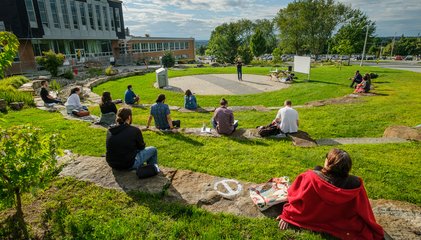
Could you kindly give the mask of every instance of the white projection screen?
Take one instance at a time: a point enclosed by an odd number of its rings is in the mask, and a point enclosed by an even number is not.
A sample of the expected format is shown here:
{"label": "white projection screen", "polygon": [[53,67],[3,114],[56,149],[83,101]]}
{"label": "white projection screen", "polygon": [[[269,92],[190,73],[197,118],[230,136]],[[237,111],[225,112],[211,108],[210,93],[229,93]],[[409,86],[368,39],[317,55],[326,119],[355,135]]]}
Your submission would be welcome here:
{"label": "white projection screen", "polygon": [[310,57],[296,56],[294,56],[294,72],[297,72],[306,74],[310,74],[310,64],[311,60]]}

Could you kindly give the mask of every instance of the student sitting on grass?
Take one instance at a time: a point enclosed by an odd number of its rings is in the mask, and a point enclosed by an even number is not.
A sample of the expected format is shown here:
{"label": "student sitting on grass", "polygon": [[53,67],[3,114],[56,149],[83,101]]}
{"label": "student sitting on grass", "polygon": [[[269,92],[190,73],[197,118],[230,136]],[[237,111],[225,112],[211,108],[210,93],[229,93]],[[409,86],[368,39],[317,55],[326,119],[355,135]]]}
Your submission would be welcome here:
{"label": "student sitting on grass", "polygon": [[323,167],[318,166],[313,170],[309,170],[298,176],[288,190],[288,202],[284,205],[283,210],[279,218],[279,229],[288,229],[290,225],[314,231],[328,233],[340,239],[383,239],[384,232],[381,226],[377,224],[361,178],[349,174],[352,166],[352,162],[348,153],[339,149],[331,149],[327,155]]}
{"label": "student sitting on grass", "polygon": [[352,82],[350,86],[352,88],[355,83],[358,84],[362,82],[362,76],[359,71],[360,70],[357,70],[354,77],[350,79],[352,80]]}
{"label": "student sitting on grass", "polygon": [[299,121],[298,116],[298,112],[294,109],[290,106],[292,106],[292,102],[290,100],[286,100],[284,103],[284,107],[279,110],[275,119],[272,123],[274,124],[278,124],[279,128],[282,133],[295,133],[298,131]]}
{"label": "student sitting on grass", "polygon": [[186,90],[184,98],[184,108],[191,110],[196,110],[197,108],[197,103],[196,98],[189,89],[187,90]]}
{"label": "student sitting on grass", "polygon": [[139,100],[140,100],[139,96],[134,93],[132,89],[132,85],[128,85],[125,94],[125,103],[129,105],[138,104]]}
{"label": "student sitting on grass", "polygon": [[89,115],[89,112],[87,107],[81,104],[79,94],[81,93],[80,88],[76,87],[72,89],[70,95],[67,100],[65,104],[66,108],[68,114],[73,114],[80,117]]}
{"label": "student sitting on grass", "polygon": [[99,122],[100,124],[109,125],[107,126],[114,124],[115,122],[117,112],[117,108],[115,104],[112,100],[110,92],[103,92],[100,105],[101,115],[101,117]]}
{"label": "student sitting on grass", "polygon": [[45,104],[62,104],[62,102],[60,99],[52,97],[49,93],[48,88],[48,81],[44,80],[42,81],[41,82],[41,89],[40,94],[41,98]]}
{"label": "student sitting on grass", "polygon": [[145,163],[150,164],[158,164],[157,155],[157,149],[154,147],[147,147],[143,139],[143,136],[139,128],[132,126],[132,111],[128,108],[120,108],[117,114],[117,124],[110,127],[107,133],[106,144],[106,160],[109,166],[115,169],[122,170],[126,170],[137,169]]}
{"label": "student sitting on grass", "polygon": [[238,126],[238,121],[234,121],[234,116],[232,110],[228,109],[228,101],[223,98],[220,101],[220,107],[215,110],[213,118],[212,117],[211,122],[213,126],[217,131],[220,134],[230,135],[231,134],[235,131]]}
{"label": "student sitting on grass", "polygon": [[155,123],[155,127],[161,130],[167,130],[175,128],[173,127],[179,128],[180,126],[180,121],[178,120],[172,121],[170,114],[170,110],[168,105],[164,103],[166,98],[164,94],[160,94],[157,99],[155,104],[151,105],[150,115],[148,119],[147,126],[148,129],[150,125],[153,117]]}
{"label": "student sitting on grass", "polygon": [[371,85],[370,75],[367,72],[363,78],[362,82],[356,86],[356,90],[355,88],[354,93],[366,93],[370,91]]}

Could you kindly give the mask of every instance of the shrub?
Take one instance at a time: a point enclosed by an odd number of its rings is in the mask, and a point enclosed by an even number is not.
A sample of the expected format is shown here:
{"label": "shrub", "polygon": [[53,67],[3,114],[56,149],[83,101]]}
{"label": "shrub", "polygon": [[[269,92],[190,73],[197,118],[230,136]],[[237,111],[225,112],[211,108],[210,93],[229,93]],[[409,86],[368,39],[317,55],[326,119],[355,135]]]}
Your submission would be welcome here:
{"label": "shrub", "polygon": [[65,71],[61,76],[67,79],[71,79],[70,80],[74,79],[74,75],[72,71],[72,70],[69,69]]}
{"label": "shrub", "polygon": [[158,65],[161,63],[159,61],[155,60],[151,60],[147,63],[150,65]]}
{"label": "shrub", "polygon": [[0,99],[4,99],[8,104],[12,102],[24,102],[26,105],[31,106],[35,106],[35,104],[32,95],[29,93],[19,91],[13,87],[11,86],[0,86]]}
{"label": "shrub", "polygon": [[238,52],[242,62],[247,65],[252,61],[253,57],[253,55],[250,49],[250,47],[246,46],[240,46]]}
{"label": "shrub", "polygon": [[50,50],[42,53],[44,55],[36,58],[36,62],[50,72],[50,74],[54,77],[56,77],[58,73],[58,67],[62,66],[64,61],[65,56],[64,55],[60,53],[56,54],[54,51]]}
{"label": "shrub", "polygon": [[169,68],[174,66],[175,64],[175,58],[172,53],[173,52],[167,51],[164,54],[163,58],[162,56],[162,64],[165,68]]}
{"label": "shrub", "polygon": [[111,65],[105,69],[105,75],[110,76],[115,75],[119,72],[116,70],[115,71]]}
{"label": "shrub", "polygon": [[59,90],[60,92],[61,86],[56,80],[52,80],[49,84],[50,89],[58,92]]}
{"label": "shrub", "polygon": [[27,229],[24,219],[21,196],[23,193],[31,191],[35,187],[41,187],[54,177],[56,170],[56,158],[59,152],[60,139],[58,135],[46,135],[39,130],[30,126],[19,126],[6,129],[0,129],[0,147],[2,154],[0,154],[0,194],[5,202],[15,203],[17,222],[17,229],[24,239],[29,239],[29,235]]}
{"label": "shrub", "polygon": [[0,55],[0,78],[3,78],[5,69],[11,66],[16,55],[17,55],[19,46],[19,42],[17,38],[14,34],[9,32],[1,31],[0,34],[0,50],[1,48]]}
{"label": "shrub", "polygon": [[30,81],[29,80],[29,79],[24,76],[20,75],[18,76],[14,76],[6,78],[2,80],[0,80],[0,86],[11,86],[17,89],[24,84]]}
{"label": "shrub", "polygon": [[99,68],[89,68],[88,70],[88,74],[89,78],[90,78],[102,75],[103,73],[103,69]]}

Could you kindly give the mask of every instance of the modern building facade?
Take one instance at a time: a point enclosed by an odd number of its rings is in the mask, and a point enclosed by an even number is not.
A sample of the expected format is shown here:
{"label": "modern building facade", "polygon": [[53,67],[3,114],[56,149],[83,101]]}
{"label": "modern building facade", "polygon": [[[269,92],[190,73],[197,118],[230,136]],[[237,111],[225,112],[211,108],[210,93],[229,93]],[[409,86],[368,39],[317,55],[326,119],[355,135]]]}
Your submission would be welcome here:
{"label": "modern building facade", "polygon": [[171,51],[176,58],[177,59],[195,59],[195,38],[178,38],[156,37],[146,37],[126,36],[126,40],[120,40],[120,58],[128,57],[134,62],[140,61],[151,60],[157,61],[163,56],[165,51]]}
{"label": "modern building facade", "polygon": [[4,30],[12,32],[18,37],[20,42],[19,53],[10,72],[15,73],[24,72],[36,69],[35,56],[41,56],[43,51],[53,50],[57,53],[63,53],[68,61],[72,64],[79,62],[84,62],[92,59],[96,60],[109,61],[110,56],[117,56],[119,51],[119,39],[125,39],[125,33],[122,8],[122,2],[118,0],[0,0],[0,27],[0,31]]}

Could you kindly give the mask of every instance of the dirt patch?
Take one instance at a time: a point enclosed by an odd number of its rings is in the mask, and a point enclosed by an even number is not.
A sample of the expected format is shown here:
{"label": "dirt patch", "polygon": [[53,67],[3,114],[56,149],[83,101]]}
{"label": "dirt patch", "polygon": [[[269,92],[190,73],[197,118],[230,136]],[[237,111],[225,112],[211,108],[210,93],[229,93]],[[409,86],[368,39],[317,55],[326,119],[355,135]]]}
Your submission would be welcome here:
{"label": "dirt patch", "polygon": [[316,101],[306,103],[304,106],[309,107],[318,107],[327,105],[346,104],[356,103],[361,102],[363,97],[376,96],[378,95],[374,93],[360,93],[358,94],[350,94],[343,97]]}

